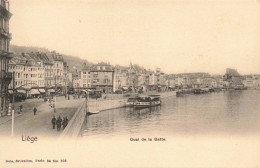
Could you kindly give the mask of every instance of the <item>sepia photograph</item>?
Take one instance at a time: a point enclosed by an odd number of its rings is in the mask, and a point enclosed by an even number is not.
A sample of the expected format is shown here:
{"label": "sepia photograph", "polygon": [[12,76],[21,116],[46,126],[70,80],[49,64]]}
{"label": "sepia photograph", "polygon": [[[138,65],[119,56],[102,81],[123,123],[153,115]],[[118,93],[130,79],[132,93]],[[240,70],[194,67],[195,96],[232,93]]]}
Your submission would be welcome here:
{"label": "sepia photograph", "polygon": [[224,1],[210,0],[0,0],[0,168],[42,168],[52,167],[56,168],[129,167],[260,167],[260,0],[228,0]]}

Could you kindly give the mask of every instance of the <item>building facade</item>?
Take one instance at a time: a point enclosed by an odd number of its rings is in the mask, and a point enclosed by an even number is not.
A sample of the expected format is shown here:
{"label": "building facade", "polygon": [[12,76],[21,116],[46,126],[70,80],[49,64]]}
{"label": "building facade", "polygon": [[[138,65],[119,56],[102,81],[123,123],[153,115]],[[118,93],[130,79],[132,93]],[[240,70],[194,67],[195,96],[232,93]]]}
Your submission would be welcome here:
{"label": "building facade", "polygon": [[11,34],[9,32],[9,21],[12,15],[9,10],[9,2],[6,0],[0,0],[0,115],[3,116],[7,114],[8,98],[8,85],[10,84],[12,77],[12,73],[8,71],[8,64],[11,57],[10,53],[9,52],[9,46],[11,38]]}
{"label": "building facade", "polygon": [[104,93],[111,93],[113,92],[114,76],[114,71],[112,66],[106,63],[99,63],[97,64],[92,66],[90,72],[92,79],[92,87],[94,87],[99,90],[100,90]]}
{"label": "building facade", "polygon": [[80,74],[81,78],[80,87],[85,88],[83,89],[90,88],[92,83],[91,78],[92,80],[91,76],[90,67],[87,67],[85,63],[84,63],[82,67],[81,76]]}

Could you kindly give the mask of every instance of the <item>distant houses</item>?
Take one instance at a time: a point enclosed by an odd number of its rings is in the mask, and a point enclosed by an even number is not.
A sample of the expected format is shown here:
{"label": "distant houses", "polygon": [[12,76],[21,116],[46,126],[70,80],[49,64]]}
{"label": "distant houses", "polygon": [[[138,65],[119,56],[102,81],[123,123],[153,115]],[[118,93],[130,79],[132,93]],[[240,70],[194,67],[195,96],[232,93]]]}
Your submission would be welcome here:
{"label": "distant houses", "polygon": [[179,89],[198,88],[219,88],[254,87],[260,87],[260,79],[259,75],[251,75],[241,76],[236,70],[228,68],[223,76],[219,75],[211,75],[207,73],[194,73],[172,74],[165,74],[158,68],[154,71],[145,69],[139,66],[130,64],[128,67],[118,65],[114,66],[103,62],[97,64],[89,65],[82,63],[81,69],[74,68],[69,68],[62,55],[54,51],[52,52],[34,52],[17,54],[13,54],[13,56],[9,63],[9,72],[14,72],[15,76],[14,86],[12,81],[9,87],[10,91],[13,87],[21,92],[25,93],[29,96],[35,96],[43,94],[50,94],[55,93],[66,94],[69,90],[78,91],[89,89],[96,89],[101,91],[104,93],[116,93],[131,92],[140,93],[150,91],[163,91]]}

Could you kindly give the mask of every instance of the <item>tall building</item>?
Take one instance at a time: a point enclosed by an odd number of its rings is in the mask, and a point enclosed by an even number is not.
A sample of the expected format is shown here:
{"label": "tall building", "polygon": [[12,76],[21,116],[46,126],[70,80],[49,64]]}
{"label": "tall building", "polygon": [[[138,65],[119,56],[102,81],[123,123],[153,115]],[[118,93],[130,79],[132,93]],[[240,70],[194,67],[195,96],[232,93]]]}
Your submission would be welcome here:
{"label": "tall building", "polygon": [[83,88],[87,88],[91,87],[91,78],[90,67],[86,66],[86,63],[83,63],[82,68],[81,74],[81,78],[80,87]]}
{"label": "tall building", "polygon": [[11,38],[11,34],[9,32],[9,21],[12,15],[9,10],[9,2],[6,0],[0,0],[0,115],[6,115],[7,111],[8,102],[8,86],[10,83],[12,79],[12,73],[8,71],[8,64],[11,57],[9,51],[9,46]]}
{"label": "tall building", "polygon": [[114,81],[113,83],[114,75],[114,71],[112,66],[106,63],[99,63],[97,64],[92,66],[90,72],[92,79],[92,87],[94,87],[99,90],[100,90],[105,93],[112,93],[113,89],[113,87]]}

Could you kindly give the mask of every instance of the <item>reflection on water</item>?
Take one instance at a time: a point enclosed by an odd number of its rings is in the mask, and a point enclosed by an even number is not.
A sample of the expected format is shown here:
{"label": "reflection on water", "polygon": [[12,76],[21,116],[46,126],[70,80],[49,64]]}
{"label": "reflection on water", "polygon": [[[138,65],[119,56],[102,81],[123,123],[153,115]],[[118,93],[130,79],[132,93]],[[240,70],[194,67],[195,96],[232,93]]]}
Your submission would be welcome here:
{"label": "reflection on water", "polygon": [[260,97],[260,90],[250,90],[236,91],[227,91],[216,93],[212,93],[201,95],[189,95],[182,97],[170,97],[162,100],[162,106],[141,109],[123,108],[103,111],[98,114],[87,116],[82,129],[83,136],[96,136],[105,137],[103,136],[150,134],[168,135],[181,134],[215,134],[219,133],[230,134],[258,134],[260,126],[259,118],[260,111],[259,107]]}

